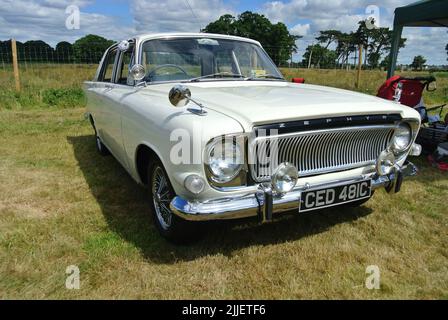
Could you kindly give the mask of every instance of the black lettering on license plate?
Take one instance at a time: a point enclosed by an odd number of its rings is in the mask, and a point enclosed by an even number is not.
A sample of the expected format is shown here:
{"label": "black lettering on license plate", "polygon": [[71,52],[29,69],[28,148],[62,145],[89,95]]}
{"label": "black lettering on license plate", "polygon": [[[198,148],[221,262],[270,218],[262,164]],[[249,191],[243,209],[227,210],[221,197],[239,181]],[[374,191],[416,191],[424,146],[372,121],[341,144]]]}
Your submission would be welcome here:
{"label": "black lettering on license plate", "polygon": [[306,191],[301,194],[300,212],[304,212],[337,205],[350,202],[367,198],[371,196],[371,180],[366,180],[360,182],[323,189]]}

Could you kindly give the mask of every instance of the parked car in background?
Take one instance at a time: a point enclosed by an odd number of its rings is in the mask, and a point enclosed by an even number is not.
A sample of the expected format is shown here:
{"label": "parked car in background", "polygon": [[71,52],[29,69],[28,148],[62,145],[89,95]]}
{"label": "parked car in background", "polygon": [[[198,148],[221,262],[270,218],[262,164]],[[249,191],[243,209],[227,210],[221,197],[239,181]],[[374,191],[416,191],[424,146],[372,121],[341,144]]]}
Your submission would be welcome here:
{"label": "parked car in background", "polygon": [[195,223],[208,220],[233,219],[258,216],[262,222],[271,221],[277,213],[289,211],[301,213],[344,204],[359,205],[368,200],[379,187],[391,193],[399,192],[403,178],[416,173],[416,167],[406,159],[410,155],[418,155],[421,149],[414,142],[420,126],[420,116],[415,110],[397,103],[358,93],[327,87],[287,82],[258,42],[250,39],[221,35],[200,33],[196,34],[152,34],[137,36],[114,45],[105,52],[94,79],[84,84],[88,99],[87,113],[94,129],[97,148],[101,154],[111,153],[138,183],[147,186],[154,223],[163,236],[174,241],[185,241],[195,236]]}

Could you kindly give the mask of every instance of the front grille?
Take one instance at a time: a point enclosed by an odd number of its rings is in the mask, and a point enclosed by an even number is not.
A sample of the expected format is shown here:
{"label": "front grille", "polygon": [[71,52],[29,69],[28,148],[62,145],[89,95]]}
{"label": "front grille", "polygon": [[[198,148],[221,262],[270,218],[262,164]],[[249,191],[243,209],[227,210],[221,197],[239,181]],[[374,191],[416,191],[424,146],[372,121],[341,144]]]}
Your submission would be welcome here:
{"label": "front grille", "polygon": [[250,142],[249,155],[252,178],[257,182],[265,181],[269,179],[279,164],[285,162],[289,162],[295,165],[299,172],[300,176],[305,176],[338,171],[359,167],[374,163],[378,156],[390,144],[394,131],[394,125],[373,125],[369,126],[350,127],[322,130],[316,130],[272,136],[258,136]]}

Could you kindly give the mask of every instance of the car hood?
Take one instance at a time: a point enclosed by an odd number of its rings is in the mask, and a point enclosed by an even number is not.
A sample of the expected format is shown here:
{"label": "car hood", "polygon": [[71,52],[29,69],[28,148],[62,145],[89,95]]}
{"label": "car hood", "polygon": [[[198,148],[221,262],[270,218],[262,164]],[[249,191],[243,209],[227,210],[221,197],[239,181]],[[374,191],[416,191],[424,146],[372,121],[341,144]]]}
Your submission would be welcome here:
{"label": "car hood", "polygon": [[[298,84],[276,81],[215,81],[211,82],[189,83],[183,85],[188,87],[192,94],[192,98],[204,105],[206,109],[211,109],[217,112],[223,113],[237,120],[245,130],[250,131],[253,126],[270,123],[327,117],[358,115],[366,115],[399,113],[404,118],[418,118],[418,113],[408,107],[389,101],[372,96],[351,91],[314,85]],[[165,84],[167,93],[174,84]]]}

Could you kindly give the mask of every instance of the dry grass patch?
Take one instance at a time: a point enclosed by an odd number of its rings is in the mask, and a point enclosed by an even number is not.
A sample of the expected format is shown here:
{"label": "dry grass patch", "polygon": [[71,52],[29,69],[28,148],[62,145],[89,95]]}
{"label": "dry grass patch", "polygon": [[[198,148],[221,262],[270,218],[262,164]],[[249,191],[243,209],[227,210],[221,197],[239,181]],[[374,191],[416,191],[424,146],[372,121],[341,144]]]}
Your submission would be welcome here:
{"label": "dry grass patch", "polygon": [[[281,71],[285,77],[289,80],[294,77],[300,77],[305,78],[306,83],[322,85],[356,91],[359,91],[367,94],[376,95],[380,86],[384,83],[387,73],[379,70],[363,70],[361,74],[361,79],[359,88],[355,87],[357,73],[354,69],[349,71],[334,69],[321,70],[313,69],[294,69],[282,68]],[[447,103],[448,91],[448,72],[433,73],[437,80],[437,90],[432,92],[424,91],[424,99],[426,104],[430,106]],[[396,72],[400,75],[410,77],[429,75],[427,72],[411,72],[413,71],[401,72]]]}

